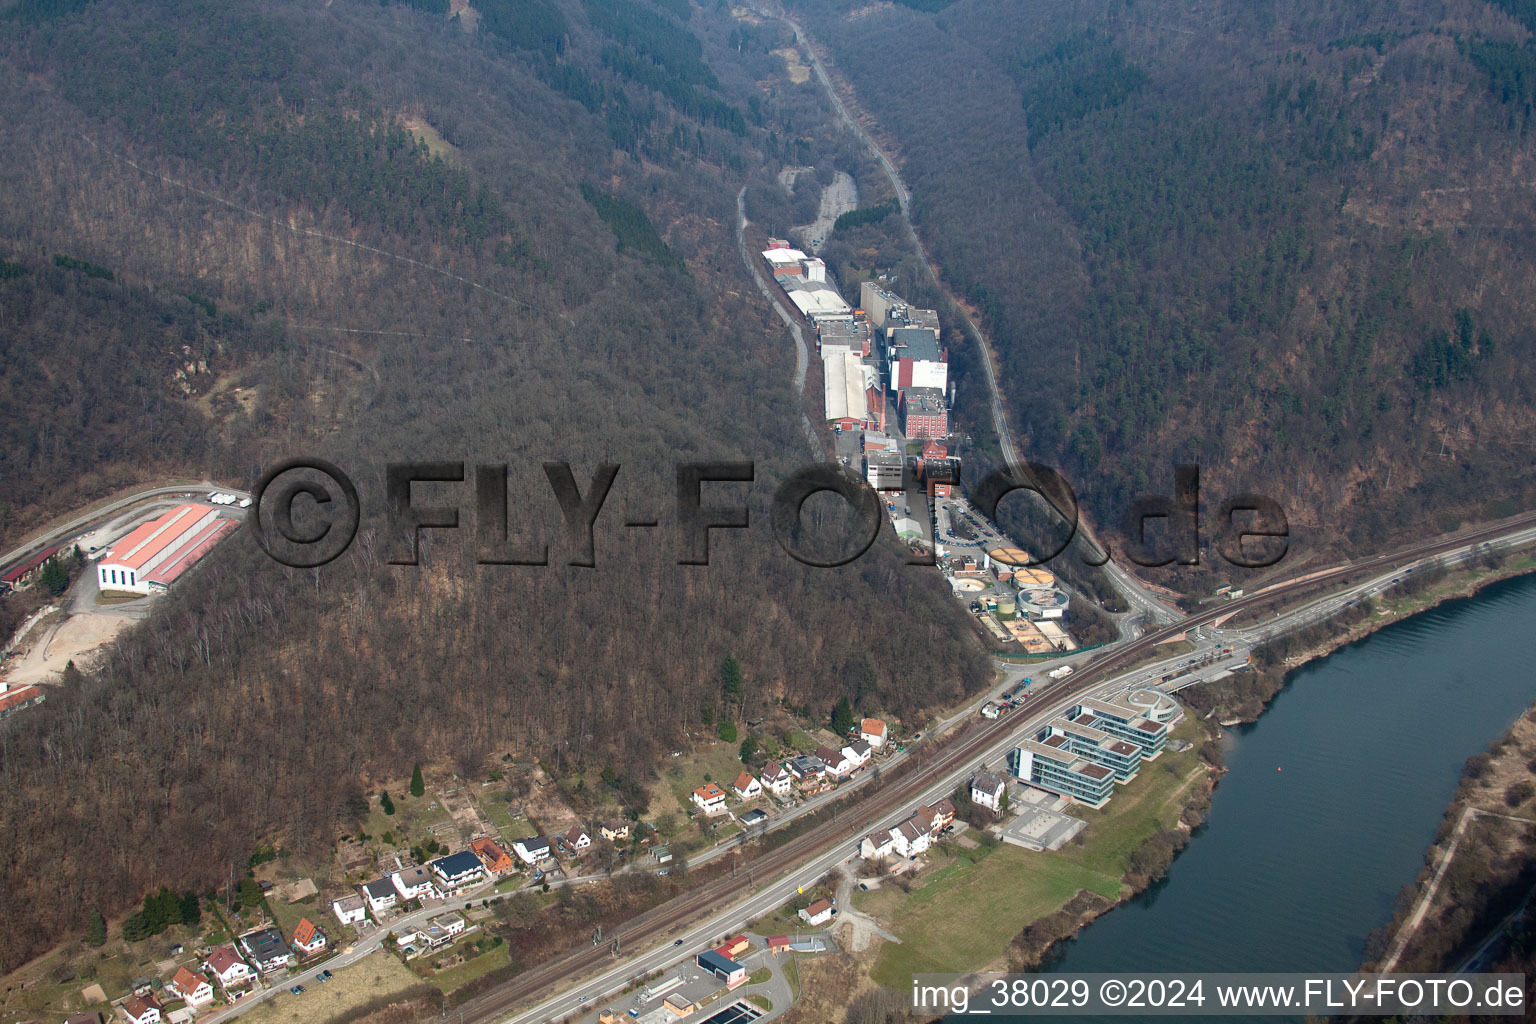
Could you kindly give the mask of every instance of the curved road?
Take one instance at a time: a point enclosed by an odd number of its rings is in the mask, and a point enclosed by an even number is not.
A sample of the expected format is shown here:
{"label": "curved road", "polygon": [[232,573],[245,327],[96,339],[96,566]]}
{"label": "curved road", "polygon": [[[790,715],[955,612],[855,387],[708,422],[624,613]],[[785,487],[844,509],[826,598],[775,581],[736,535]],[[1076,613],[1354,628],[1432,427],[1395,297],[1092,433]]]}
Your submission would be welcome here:
{"label": "curved road", "polygon": [[[838,93],[818,56],[808,33],[789,15],[752,9],[752,13],[762,18],[779,20],[790,27],[797,43],[804,42],[811,69],[838,116],[877,160],[888,179],[897,198],[905,235],[935,283],[948,297],[968,330],[983,358],[991,415],[1001,450],[1010,469],[1017,473],[1027,473],[1027,462],[1021,458],[1004,409],[991,347],[971,315],[944,285],[914,227],[911,218],[911,194],[895,165],[875,140],[852,115]],[[1135,612],[1148,616],[1154,623],[1165,624],[1177,621],[1180,616],[1153,591],[1111,559],[1104,564],[1104,569]],[[1079,536],[1097,558],[1103,556],[1105,548],[1094,536],[1090,525],[1078,517]],[[1122,616],[1121,635],[1127,638],[1129,629]]]}
{"label": "curved road", "polygon": [[[478,997],[462,1008],[467,1020],[527,1024],[590,1008],[594,1001],[626,986],[633,978],[672,966],[690,957],[699,946],[780,905],[804,885],[815,882],[850,859],[857,838],[881,822],[899,819],[913,804],[946,795],[977,766],[997,763],[1021,733],[1038,726],[1084,696],[1117,694],[1129,685],[1149,685],[1154,677],[1189,665],[1187,654],[1132,668],[1159,644],[1291,593],[1304,594],[1362,572],[1379,572],[1378,577],[1284,612],[1257,632],[1266,635],[1301,627],[1348,604],[1362,588],[1385,589],[1420,564],[1465,559],[1489,541],[1514,545],[1536,541],[1536,512],[1498,524],[1342,566],[1199,611],[1178,624],[1162,627],[1112,651],[1100,651],[1087,664],[1048,691],[1031,696],[1025,710],[977,727],[934,762],[896,780],[841,816],[742,867],[736,879],[715,879],[619,929],[629,948],[670,937],[676,928],[685,928],[681,945],[660,945],[615,965],[518,1013],[513,1010],[549,986],[564,985],[574,974],[599,968],[609,959],[603,950],[578,950],[540,965],[506,986]],[[774,878],[754,892],[757,878]]]}

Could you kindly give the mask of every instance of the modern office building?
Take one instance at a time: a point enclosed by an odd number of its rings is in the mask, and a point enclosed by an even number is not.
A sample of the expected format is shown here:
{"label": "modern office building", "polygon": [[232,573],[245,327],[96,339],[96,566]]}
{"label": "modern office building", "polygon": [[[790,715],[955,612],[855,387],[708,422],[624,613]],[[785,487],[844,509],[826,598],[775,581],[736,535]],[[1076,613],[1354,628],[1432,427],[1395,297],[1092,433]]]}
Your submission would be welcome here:
{"label": "modern office building", "polygon": [[1115,774],[1110,768],[1073,753],[1062,745],[1055,746],[1027,739],[1009,754],[1009,771],[1020,780],[1038,788],[1072,798],[1095,808],[1102,807],[1109,799],[1115,783]]}
{"label": "modern office building", "polygon": [[1136,744],[1141,747],[1143,759],[1155,759],[1164,749],[1172,725],[1167,721],[1154,721],[1144,716],[1142,710],[1130,704],[1123,697],[1106,701],[1086,698],[1066,716],[1071,721]]}
{"label": "modern office building", "polygon": [[1035,741],[1074,753],[1111,769],[1117,782],[1124,783],[1135,777],[1141,766],[1143,747],[1115,737],[1103,731],[1059,717],[1043,727],[1036,735]]}

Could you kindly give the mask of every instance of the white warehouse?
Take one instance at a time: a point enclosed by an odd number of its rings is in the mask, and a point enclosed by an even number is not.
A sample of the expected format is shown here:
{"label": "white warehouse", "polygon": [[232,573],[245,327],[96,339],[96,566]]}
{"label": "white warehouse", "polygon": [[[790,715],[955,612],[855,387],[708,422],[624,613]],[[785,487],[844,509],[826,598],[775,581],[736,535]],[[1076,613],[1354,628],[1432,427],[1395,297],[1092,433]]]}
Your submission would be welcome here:
{"label": "white warehouse", "polygon": [[166,590],[175,579],[204,555],[237,524],[232,520],[221,519],[217,509],[190,504],[175,508],[156,519],[138,527],[113,545],[103,556],[98,566],[98,584],[102,590],[145,594]]}

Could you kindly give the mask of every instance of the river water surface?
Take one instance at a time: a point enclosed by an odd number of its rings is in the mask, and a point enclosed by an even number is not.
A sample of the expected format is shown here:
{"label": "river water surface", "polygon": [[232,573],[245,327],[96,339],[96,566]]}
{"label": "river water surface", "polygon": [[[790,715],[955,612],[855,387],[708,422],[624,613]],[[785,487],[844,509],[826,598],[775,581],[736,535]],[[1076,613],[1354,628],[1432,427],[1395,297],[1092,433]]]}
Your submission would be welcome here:
{"label": "river water surface", "polygon": [[1362,962],[1366,937],[1391,919],[1396,893],[1414,878],[1457,785],[1463,762],[1501,736],[1536,697],[1536,576],[1491,585],[1474,598],[1450,603],[1394,625],[1292,673],[1286,688],[1255,725],[1228,731],[1227,773],[1216,789],[1207,824],[1174,863],[1165,882],[1091,924],[1049,969],[1060,972],[1147,971],[1352,971]]}

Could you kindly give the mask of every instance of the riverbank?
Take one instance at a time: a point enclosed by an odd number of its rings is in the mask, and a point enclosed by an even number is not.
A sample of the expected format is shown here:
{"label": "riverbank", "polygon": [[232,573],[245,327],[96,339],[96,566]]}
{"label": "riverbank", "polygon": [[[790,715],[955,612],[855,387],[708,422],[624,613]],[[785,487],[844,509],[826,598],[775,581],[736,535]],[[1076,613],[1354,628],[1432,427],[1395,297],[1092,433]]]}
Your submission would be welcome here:
{"label": "riverbank", "polygon": [[[1536,755],[1536,707],[1534,703],[1487,751],[1467,759],[1457,793],[1447,809],[1417,879],[1403,888],[1394,920],[1374,937],[1370,969],[1382,971],[1454,971],[1470,959],[1497,959],[1505,950],[1495,948],[1499,934],[1527,913],[1526,899],[1536,881],[1536,784],[1532,780]],[[1530,948],[1521,956],[1518,944],[1510,961],[1522,966],[1497,968],[1526,974],[1533,959]]]}
{"label": "riverbank", "polygon": [[1421,614],[1452,601],[1471,598],[1489,586],[1536,571],[1536,552],[1490,558],[1485,556],[1460,569],[1421,570],[1378,598],[1359,603],[1332,619],[1270,642],[1255,652],[1251,671],[1181,691],[1180,700],[1228,728],[1256,722],[1295,670],[1359,641],[1386,627]]}
{"label": "riverbank", "polygon": [[854,908],[877,918],[901,940],[847,955],[867,985],[904,990],[914,973],[965,973],[989,969],[1013,969],[1041,932],[1029,930],[1043,922],[1085,921],[1137,894],[1158,879],[1204,818],[1219,769],[1219,749],[1210,726],[1190,716],[1174,732],[1175,743],[1099,810],[1074,805],[1068,812],[1088,822],[1087,828],[1058,852],[1038,852],[1000,843],[993,836],[971,832],[931,853],[929,866],[909,881],[888,881],[877,890],[855,893]]}

